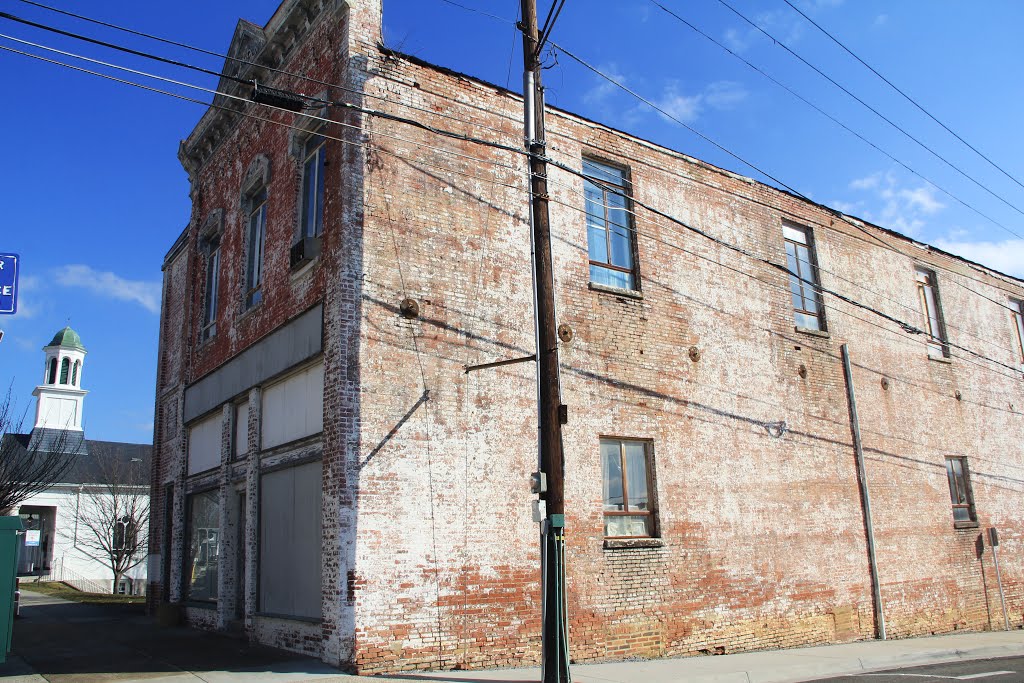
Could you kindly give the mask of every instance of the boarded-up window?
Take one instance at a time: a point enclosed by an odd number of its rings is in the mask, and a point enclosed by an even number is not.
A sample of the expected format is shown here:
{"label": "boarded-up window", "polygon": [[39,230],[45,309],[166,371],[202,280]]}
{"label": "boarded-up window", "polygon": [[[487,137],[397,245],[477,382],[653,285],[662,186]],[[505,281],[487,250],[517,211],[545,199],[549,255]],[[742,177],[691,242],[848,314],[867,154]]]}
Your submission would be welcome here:
{"label": "boarded-up window", "polygon": [[217,467],[220,463],[221,432],[222,424],[220,412],[190,427],[188,441],[188,468],[187,473],[190,475]]}
{"label": "boarded-up window", "polygon": [[264,389],[262,399],[261,432],[262,448],[269,448],[321,432],[323,428],[323,364],[319,363]]}
{"label": "boarded-up window", "polygon": [[321,568],[322,560],[321,537],[322,465],[319,461],[264,474],[261,478],[260,509],[260,572],[259,577],[260,611],[267,614],[317,619],[321,618],[322,606]]}
{"label": "boarded-up window", "polygon": [[248,453],[248,425],[249,409],[248,402],[236,405],[235,412],[234,452],[236,457],[241,457]]}

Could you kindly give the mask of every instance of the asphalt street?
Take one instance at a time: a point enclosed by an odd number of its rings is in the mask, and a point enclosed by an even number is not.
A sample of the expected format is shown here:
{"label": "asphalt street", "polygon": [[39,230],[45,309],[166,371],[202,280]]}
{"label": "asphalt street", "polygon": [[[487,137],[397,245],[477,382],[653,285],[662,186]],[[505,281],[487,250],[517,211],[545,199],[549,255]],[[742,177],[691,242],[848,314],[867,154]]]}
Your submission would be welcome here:
{"label": "asphalt street", "polygon": [[920,683],[960,680],[999,683],[1024,683],[1024,657],[1005,658],[967,661],[899,669],[824,679],[820,679],[819,683]]}

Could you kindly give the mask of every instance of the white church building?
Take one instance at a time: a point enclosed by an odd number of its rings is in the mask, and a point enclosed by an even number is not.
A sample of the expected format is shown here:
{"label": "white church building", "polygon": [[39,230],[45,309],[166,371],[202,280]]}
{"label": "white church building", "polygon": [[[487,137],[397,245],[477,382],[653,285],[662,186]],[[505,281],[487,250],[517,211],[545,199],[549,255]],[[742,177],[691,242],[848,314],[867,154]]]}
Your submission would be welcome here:
{"label": "white church building", "polygon": [[[94,527],[100,515],[97,511],[113,498],[108,492],[112,468],[121,473],[130,472],[141,473],[142,479],[129,482],[133,495],[148,497],[152,445],[91,440],[85,438],[83,427],[83,406],[87,391],[82,388],[83,372],[86,350],[78,334],[66,326],[44,347],[45,359],[43,382],[32,391],[37,401],[33,430],[27,434],[6,434],[4,440],[13,439],[26,454],[58,448],[74,451],[75,462],[57,484],[21,502],[17,509],[26,529],[20,540],[18,574],[24,579],[64,581],[84,591],[139,594],[145,591],[147,566],[144,560],[126,572],[116,587],[108,557],[96,548]],[[111,539],[127,532],[114,523],[110,527]]]}

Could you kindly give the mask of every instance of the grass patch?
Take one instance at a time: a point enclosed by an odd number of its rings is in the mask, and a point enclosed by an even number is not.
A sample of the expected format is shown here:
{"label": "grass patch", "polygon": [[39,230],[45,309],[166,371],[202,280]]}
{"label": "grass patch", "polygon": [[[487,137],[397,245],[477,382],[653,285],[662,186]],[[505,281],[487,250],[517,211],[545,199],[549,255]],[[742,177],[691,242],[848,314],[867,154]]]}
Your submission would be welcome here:
{"label": "grass patch", "polygon": [[29,582],[21,581],[20,590],[34,592],[77,602],[93,604],[144,605],[146,600],[145,596],[133,596],[113,594],[89,593],[80,591],[62,582]]}

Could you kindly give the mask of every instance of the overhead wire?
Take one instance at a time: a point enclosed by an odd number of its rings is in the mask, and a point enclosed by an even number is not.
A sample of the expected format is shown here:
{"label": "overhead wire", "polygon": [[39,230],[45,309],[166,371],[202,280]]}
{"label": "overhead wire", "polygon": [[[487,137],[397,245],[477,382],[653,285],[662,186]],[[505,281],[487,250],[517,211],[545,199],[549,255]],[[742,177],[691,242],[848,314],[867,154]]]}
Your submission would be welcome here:
{"label": "overhead wire", "polygon": [[797,92],[777,79],[701,29],[679,15],[656,0],[651,0],[652,3],[688,27],[727,52],[764,77],[851,134],[912,174],[916,176],[955,201],[994,224],[999,225],[998,221],[957,196],[941,185],[921,173],[877,144],[873,142]]}
{"label": "overhead wire", "polygon": [[[510,134],[503,129],[491,127],[476,121],[454,117],[443,112],[439,112],[410,104],[391,100],[385,97],[348,88],[309,77],[305,75],[292,72],[225,55],[164,38],[143,32],[120,26],[56,8],[31,0],[18,0],[21,2],[89,22],[158,41],[238,63],[245,64],[263,69],[335,88],[364,97],[379,99],[393,105],[404,107],[431,115],[449,119],[495,131],[504,134]],[[791,188],[787,188],[796,195],[808,202],[822,208],[879,243],[888,249],[897,253],[903,253],[857,223],[845,217],[842,213],[823,205],[818,204]],[[471,11],[480,13],[503,22],[510,23],[507,19],[477,10],[458,3],[449,2],[449,4]],[[977,295],[1004,308],[1011,310],[1008,305],[998,302],[978,292]],[[955,284],[970,292],[974,291],[953,279]],[[694,182],[701,182],[693,177],[689,179]],[[759,201],[750,197],[745,197],[751,201]],[[500,116],[501,112],[489,112]],[[981,284],[989,284],[977,281]],[[515,42],[513,40],[513,51]]]}
{"label": "overhead wire", "polygon": [[[691,226],[680,220],[624,194],[614,187],[606,186],[608,190],[626,196],[630,201],[663,218],[722,246],[784,272],[790,273],[787,267],[756,255],[743,248],[716,237],[698,228]],[[818,288],[821,293],[827,293],[845,302],[871,312],[900,326],[906,331],[913,334],[924,334],[919,328],[840,293],[804,279],[809,286]],[[441,131],[414,121],[410,121],[382,112],[375,112],[364,109],[364,113],[414,125],[435,132],[439,132],[455,138],[472,141],[524,155],[523,150],[513,149],[503,144],[469,138],[460,134],[455,134],[449,131]],[[0,46],[0,48],[80,71],[160,93],[170,95],[202,104],[206,103],[113,77],[41,57],[10,48]],[[978,353],[968,348],[946,341],[947,345],[1016,372],[1018,369]],[[601,182],[587,176],[583,173],[552,159],[547,159],[548,163],[569,173],[595,182],[601,186]],[[309,116],[314,119],[329,123],[346,126],[358,129],[357,126],[315,116]],[[471,158],[479,162],[504,166],[494,161]],[[413,144],[421,144],[416,141],[404,140]],[[239,100],[248,101],[238,96],[232,96]],[[441,148],[432,148],[441,151],[448,151]],[[224,95],[228,93],[218,93]]]}
{"label": "overhead wire", "polygon": [[[1024,211],[1008,200],[992,190],[986,185],[971,176],[909,132],[894,122],[868,103],[813,64],[797,53],[787,45],[735,8],[725,0],[717,1],[767,37],[774,43],[820,75],[870,111],[941,161],[960,175],[1023,216]],[[1015,237],[1024,239],[1021,235],[998,221],[993,221],[993,223]],[[975,211],[970,205],[960,201],[967,207]],[[992,221],[987,215],[978,213],[984,217]]]}
{"label": "overhead wire", "polygon": [[1008,178],[1024,189],[1024,184],[1018,178],[1011,174],[940,120],[916,100],[910,96],[849,48],[800,9],[789,0],[782,0],[832,41],[874,74],[924,114]]}

